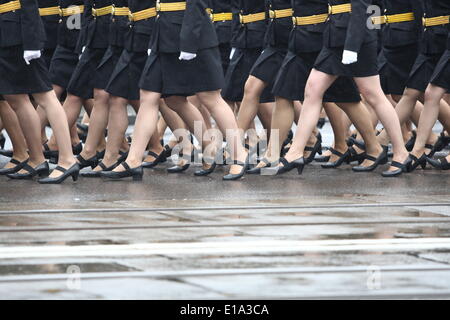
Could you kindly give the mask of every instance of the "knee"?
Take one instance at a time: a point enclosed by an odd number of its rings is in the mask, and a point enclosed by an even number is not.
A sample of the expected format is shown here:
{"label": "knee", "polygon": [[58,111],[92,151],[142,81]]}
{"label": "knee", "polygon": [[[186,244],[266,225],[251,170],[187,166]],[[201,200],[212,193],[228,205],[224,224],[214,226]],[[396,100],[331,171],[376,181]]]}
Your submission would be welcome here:
{"label": "knee", "polygon": [[257,80],[251,77],[246,81],[244,89],[244,96],[245,98],[254,99],[259,99],[260,96],[264,87],[264,86],[259,83],[260,80]]}
{"label": "knee", "polygon": [[94,106],[103,106],[108,104],[110,96],[106,91],[98,89],[95,89],[94,92],[94,99],[95,101]]}
{"label": "knee", "polygon": [[305,88],[304,96],[304,100],[313,101],[317,101],[322,100],[323,92],[321,92],[320,87],[316,82],[312,81],[308,81]]}
{"label": "knee", "polygon": [[169,108],[174,111],[178,113],[187,102],[187,100],[185,97],[171,96],[173,97],[168,97],[164,99],[164,100]]}
{"label": "knee", "polygon": [[29,99],[27,95],[9,95],[4,97],[5,98],[7,102],[14,111],[20,110],[22,107],[27,105],[30,104],[30,103]]}
{"label": "knee", "polygon": [[425,106],[428,107],[437,105],[439,108],[439,103],[442,97],[441,96],[435,89],[433,86],[428,86],[425,92],[424,96],[425,102]]}

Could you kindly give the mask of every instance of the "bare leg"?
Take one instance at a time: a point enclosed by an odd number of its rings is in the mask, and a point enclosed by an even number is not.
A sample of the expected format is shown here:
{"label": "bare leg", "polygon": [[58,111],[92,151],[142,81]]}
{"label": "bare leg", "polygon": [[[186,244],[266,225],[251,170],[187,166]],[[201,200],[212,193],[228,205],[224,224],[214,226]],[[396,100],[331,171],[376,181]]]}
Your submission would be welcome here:
{"label": "bare leg", "polygon": [[[141,90],[141,102],[138,114],[136,120],[132,143],[130,149],[126,162],[132,169],[141,166],[146,148],[151,137],[157,129],[158,114],[159,110],[159,105],[161,94],[144,90]],[[113,171],[124,171],[125,169],[121,164]]]}
{"label": "bare leg", "polygon": [[[39,117],[36,111],[30,101],[28,95],[24,94],[20,95],[4,95],[5,99],[17,115],[20,125],[28,147],[30,157],[28,162],[33,168],[45,162],[40,141],[40,124]],[[25,173],[25,171],[21,171],[21,173]]]}
{"label": "bare leg", "polygon": [[[8,134],[12,144],[13,148],[13,154],[12,158],[22,162],[28,159],[27,146],[24,136],[21,129],[19,121],[16,114],[6,101],[0,101],[0,118],[4,124],[4,127]],[[10,162],[5,165],[5,168],[11,168],[17,165]]]}
{"label": "bare leg", "polygon": [[90,116],[90,121],[88,135],[83,150],[80,155],[85,159],[89,159],[95,156],[97,151],[97,148],[102,141],[104,145],[104,133],[106,128],[108,124],[109,110],[109,99],[110,95],[106,91],[99,89],[94,89],[94,96],[95,104]]}
{"label": "bare leg", "polygon": [[[213,91],[209,92],[205,92],[197,93],[197,95],[202,104],[207,108],[216,122],[221,132],[225,135],[232,154],[232,159],[245,162],[247,157],[247,153],[242,143],[241,137],[238,126],[232,112],[228,107],[226,103],[222,98],[219,91]],[[230,169],[230,174],[236,174],[241,173],[242,167],[237,165],[232,165]]]}
{"label": "bare leg", "polygon": [[[347,151],[348,147],[346,142],[348,127],[344,121],[343,122],[344,117],[347,117],[344,112],[340,109],[333,103],[324,103],[324,108],[327,116],[328,116],[334,135],[334,149],[343,154]],[[339,157],[336,155],[331,153],[329,162],[333,162],[337,161]]]}

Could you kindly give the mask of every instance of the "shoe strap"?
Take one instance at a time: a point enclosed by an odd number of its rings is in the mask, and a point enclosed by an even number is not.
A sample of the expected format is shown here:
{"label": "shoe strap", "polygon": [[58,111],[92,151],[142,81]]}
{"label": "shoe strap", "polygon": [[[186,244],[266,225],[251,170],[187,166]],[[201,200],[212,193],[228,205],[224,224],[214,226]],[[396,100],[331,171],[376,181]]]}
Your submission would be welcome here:
{"label": "shoe strap", "polygon": [[433,150],[434,148],[434,146],[430,144],[425,144],[425,148],[428,149]]}
{"label": "shoe strap", "polygon": [[22,168],[23,169],[29,173],[33,175],[35,175],[37,173],[36,170],[27,163],[25,163]]}
{"label": "shoe strap", "polygon": [[152,151],[148,151],[148,155],[150,155],[154,157],[156,160],[159,156],[161,156]]}
{"label": "shoe strap", "polygon": [[[335,155],[336,155],[341,158],[345,155],[345,154],[342,153],[338,151],[331,147],[330,146],[329,151]],[[346,154],[347,152],[348,152],[347,150]]]}
{"label": "shoe strap", "polygon": [[130,167],[126,162],[122,162],[121,165],[127,170],[125,171],[131,172],[131,168]]}
{"label": "shoe strap", "polygon": [[404,171],[406,171],[406,166],[403,164],[396,161],[392,161],[391,164],[391,166],[396,167],[403,170]]}
{"label": "shoe strap", "polygon": [[[23,163],[13,158],[10,160],[10,163],[17,165],[21,165],[19,164]],[[26,161],[28,161],[27,159]]]}
{"label": "shoe strap", "polygon": [[103,162],[99,162],[101,163],[97,163],[99,164],[97,165],[101,167],[103,171],[106,171],[108,169],[104,163]]}
{"label": "shoe strap", "polygon": [[48,143],[44,143],[43,146],[45,151],[51,151],[48,145]]}
{"label": "shoe strap", "polygon": [[307,151],[315,151],[318,146],[319,143],[320,145],[320,141],[318,140],[317,140],[313,147],[306,146],[304,150]]}
{"label": "shoe strap", "polygon": [[289,164],[289,162],[283,157],[279,159],[279,162],[283,164],[284,167],[287,167]]}
{"label": "shoe strap", "polygon": [[58,166],[53,170],[61,171],[59,172],[66,173],[67,171],[68,170],[60,166]]}

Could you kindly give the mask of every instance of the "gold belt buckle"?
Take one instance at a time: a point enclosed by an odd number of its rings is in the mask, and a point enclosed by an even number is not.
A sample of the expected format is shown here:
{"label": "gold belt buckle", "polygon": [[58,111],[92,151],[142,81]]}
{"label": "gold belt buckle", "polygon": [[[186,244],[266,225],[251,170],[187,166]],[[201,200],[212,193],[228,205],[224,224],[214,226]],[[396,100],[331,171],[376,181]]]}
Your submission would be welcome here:
{"label": "gold belt buckle", "polygon": [[240,24],[244,24],[244,19],[242,14],[239,14],[239,18]]}
{"label": "gold belt buckle", "polygon": [[159,0],[156,2],[156,9],[159,13],[161,10],[161,5]]}
{"label": "gold belt buckle", "polygon": [[269,10],[269,15],[270,19],[275,19],[276,18],[276,14],[274,10]]}
{"label": "gold belt buckle", "polygon": [[388,15],[384,15],[385,23],[385,24],[389,24],[389,20]]}
{"label": "gold belt buckle", "polygon": [[331,4],[328,4],[328,14],[331,15],[332,15],[332,8]]}
{"label": "gold belt buckle", "polygon": [[115,5],[112,5],[111,15],[114,16],[116,11],[116,9]]}
{"label": "gold belt buckle", "polygon": [[134,16],[132,12],[130,11],[128,15],[129,20],[132,21],[134,20]]}
{"label": "gold belt buckle", "polygon": [[97,9],[93,8],[92,9],[92,14],[94,17],[97,16]]}
{"label": "gold belt buckle", "polygon": [[295,16],[292,17],[293,26],[296,27],[297,23],[297,20]]}

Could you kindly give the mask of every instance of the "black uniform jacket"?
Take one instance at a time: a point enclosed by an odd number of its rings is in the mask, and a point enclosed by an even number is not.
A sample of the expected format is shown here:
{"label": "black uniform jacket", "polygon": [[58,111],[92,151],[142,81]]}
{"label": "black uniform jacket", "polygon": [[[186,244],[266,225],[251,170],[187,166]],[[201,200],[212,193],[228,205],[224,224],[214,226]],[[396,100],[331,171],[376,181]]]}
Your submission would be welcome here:
{"label": "black uniform jacket", "polygon": [[80,37],[77,46],[77,52],[81,52],[81,49],[85,46],[96,49],[101,49],[109,47],[109,30],[111,19],[111,15],[107,15],[96,17],[92,17],[92,8],[98,9],[112,5],[112,0],[85,0],[85,7],[82,22],[82,27]]}
{"label": "black uniform jacket", "polygon": [[[231,33],[232,21],[218,21],[214,23],[219,42],[220,44],[229,43],[231,40]],[[210,7],[213,13],[232,13],[232,6],[231,4],[232,0],[210,0]]]}
{"label": "black uniform jacket", "polygon": [[377,37],[376,31],[367,27],[367,22],[370,17],[368,11],[368,7],[372,4],[372,0],[329,0],[330,5],[339,5],[349,3],[351,3],[352,9],[352,13],[344,13],[331,15],[324,33],[324,37],[325,45],[330,48],[337,47],[344,47],[344,50],[358,52],[364,43],[376,41]]}
{"label": "black uniform jacket", "polygon": [[[109,31],[109,44],[115,46],[124,47],[125,35],[127,31],[129,19],[127,16],[114,16],[111,20]],[[128,0],[112,0],[112,4],[117,8],[128,7]],[[149,2],[141,0],[141,2]]]}
{"label": "black uniform jacket", "polygon": [[[172,53],[182,51],[196,54],[199,50],[218,46],[218,41],[214,26],[207,11],[209,3],[207,0],[187,0],[187,7],[185,11],[159,12],[156,22],[150,45],[151,49],[158,52]],[[161,0],[161,3],[179,2],[179,0]]]}
{"label": "black uniform jacket", "polygon": [[[0,14],[0,48],[23,45],[24,50],[40,50],[44,48],[44,43],[46,39],[44,26],[39,15],[37,0],[20,0],[21,9],[13,12],[9,12]],[[0,4],[4,4],[10,2],[10,0],[0,0]]]}
{"label": "black uniform jacket", "polygon": [[[134,22],[130,22],[127,33],[125,36],[125,47],[128,51],[133,52],[146,52],[149,46],[150,39],[154,25],[155,21],[155,17],[151,18]],[[130,0],[127,2],[132,13],[136,12],[150,8],[155,8],[156,4],[156,0]]]}
{"label": "black uniform jacket", "polygon": [[422,9],[419,1],[415,0],[383,0],[383,8],[382,15],[391,15],[414,12],[415,21],[396,23],[382,25],[382,45],[388,47],[399,47],[416,43],[419,41],[422,30]]}
{"label": "black uniform jacket", "polygon": [[266,11],[266,5],[264,0],[232,0],[233,22],[231,46],[235,48],[260,48],[264,47],[264,38],[267,27],[267,18],[266,20],[245,24],[241,24],[239,18],[239,14],[245,15],[258,13]]}
{"label": "black uniform jacket", "polygon": [[[57,35],[58,25],[60,18],[59,14],[55,14],[57,15],[42,16],[42,21],[43,21],[47,39],[44,46],[45,49],[52,49],[56,48],[57,44]],[[38,0],[38,4],[39,8],[59,7],[59,0]]]}
{"label": "black uniform jacket", "polygon": [[[293,26],[292,19],[290,16],[285,18],[275,19],[270,19],[269,25],[268,25],[265,37],[265,45],[278,48],[287,49],[288,45],[289,38],[289,34]],[[268,10],[276,10],[291,9],[292,7],[291,0],[266,0]]]}
{"label": "black uniform jacket", "polygon": [[[420,42],[420,49],[422,53],[429,54],[439,54],[445,51],[449,29],[449,25],[440,25],[431,27],[423,28],[422,38]],[[423,16],[428,18],[441,16],[450,15],[450,0],[420,0],[422,6],[423,12]]]}
{"label": "black uniform jacket", "polygon": [[[73,16],[61,17],[59,21],[58,30],[58,38],[57,36],[58,45],[68,48],[75,48],[80,34],[82,13],[77,16]],[[60,0],[59,3],[61,9],[66,9],[71,6],[79,6],[83,5],[84,1],[82,0]]]}
{"label": "black uniform jacket", "polygon": [[[304,52],[317,52],[321,50],[323,45],[323,33],[325,29],[325,23],[318,23],[320,24],[315,24],[303,26],[297,26],[290,32],[289,46],[289,50],[297,54]],[[296,17],[304,17],[314,15],[326,14],[328,10],[327,0],[292,0],[293,15]]]}

